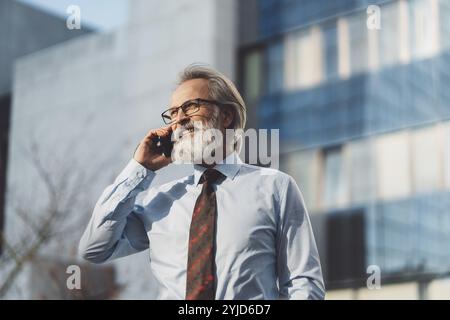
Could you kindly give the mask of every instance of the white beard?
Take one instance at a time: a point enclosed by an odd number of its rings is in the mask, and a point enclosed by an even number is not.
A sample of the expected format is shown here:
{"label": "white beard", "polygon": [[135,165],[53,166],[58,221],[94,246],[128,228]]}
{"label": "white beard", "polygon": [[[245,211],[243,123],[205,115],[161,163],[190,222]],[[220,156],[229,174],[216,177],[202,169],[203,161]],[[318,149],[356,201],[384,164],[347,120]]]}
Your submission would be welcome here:
{"label": "white beard", "polygon": [[[198,121],[192,122],[186,125],[181,126],[174,131],[172,139],[174,142],[174,146],[172,152],[172,161],[175,163],[189,163],[200,164],[204,163],[211,164],[222,159],[223,149],[223,141],[221,132],[217,129],[219,124],[217,118],[218,117],[213,117],[205,123]],[[190,133],[189,129],[194,129]]]}

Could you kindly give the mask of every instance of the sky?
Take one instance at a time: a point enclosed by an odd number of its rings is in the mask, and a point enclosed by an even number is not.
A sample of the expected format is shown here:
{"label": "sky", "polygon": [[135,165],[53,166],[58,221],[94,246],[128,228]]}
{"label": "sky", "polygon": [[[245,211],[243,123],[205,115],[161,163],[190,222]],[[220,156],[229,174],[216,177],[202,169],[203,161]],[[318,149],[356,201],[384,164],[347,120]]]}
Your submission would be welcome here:
{"label": "sky", "polygon": [[127,18],[128,0],[48,0],[15,0],[17,1],[28,4],[43,10],[48,11],[61,16],[68,17],[67,8],[71,5],[77,5],[80,7],[81,15],[81,27],[83,26],[83,22],[100,30],[105,31],[112,30],[125,23]]}

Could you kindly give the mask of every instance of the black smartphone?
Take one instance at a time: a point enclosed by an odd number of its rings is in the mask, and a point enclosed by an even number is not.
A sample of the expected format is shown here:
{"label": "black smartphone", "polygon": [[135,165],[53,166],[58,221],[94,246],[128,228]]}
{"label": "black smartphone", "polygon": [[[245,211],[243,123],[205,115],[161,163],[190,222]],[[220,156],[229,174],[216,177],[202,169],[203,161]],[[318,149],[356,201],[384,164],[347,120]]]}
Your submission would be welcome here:
{"label": "black smartphone", "polygon": [[173,142],[170,135],[166,136],[159,136],[152,138],[152,142],[156,145],[156,150],[162,154],[166,157],[171,157],[171,155],[173,147]]}

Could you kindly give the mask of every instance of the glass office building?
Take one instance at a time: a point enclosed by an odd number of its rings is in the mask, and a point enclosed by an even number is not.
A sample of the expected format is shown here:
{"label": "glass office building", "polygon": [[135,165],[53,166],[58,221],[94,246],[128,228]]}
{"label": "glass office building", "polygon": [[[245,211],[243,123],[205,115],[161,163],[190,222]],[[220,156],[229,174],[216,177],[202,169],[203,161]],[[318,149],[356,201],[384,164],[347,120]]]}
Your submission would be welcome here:
{"label": "glass office building", "polygon": [[250,117],[249,126],[280,129],[280,167],[296,179],[305,198],[315,229],[328,290],[365,288],[372,266],[379,268],[383,285],[417,283],[417,298],[427,298],[427,288],[430,283],[449,276],[450,264],[450,2],[445,0],[377,1],[355,0],[330,1],[320,0],[250,0],[240,2],[239,17],[239,83],[248,104]]}

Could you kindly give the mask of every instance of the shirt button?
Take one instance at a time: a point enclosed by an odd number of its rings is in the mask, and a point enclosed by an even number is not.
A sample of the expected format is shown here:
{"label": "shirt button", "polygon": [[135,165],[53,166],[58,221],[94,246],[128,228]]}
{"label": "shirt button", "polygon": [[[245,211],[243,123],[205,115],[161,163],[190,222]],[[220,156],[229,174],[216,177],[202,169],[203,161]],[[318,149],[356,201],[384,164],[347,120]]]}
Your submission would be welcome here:
{"label": "shirt button", "polygon": [[143,176],[144,176],[142,172],[137,172],[136,175],[138,178],[143,178]]}

